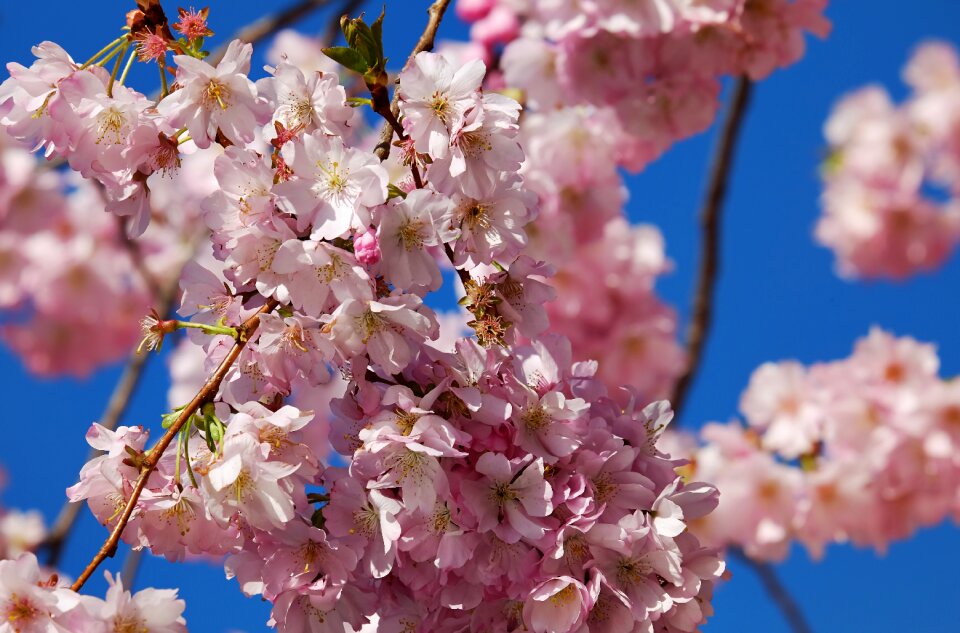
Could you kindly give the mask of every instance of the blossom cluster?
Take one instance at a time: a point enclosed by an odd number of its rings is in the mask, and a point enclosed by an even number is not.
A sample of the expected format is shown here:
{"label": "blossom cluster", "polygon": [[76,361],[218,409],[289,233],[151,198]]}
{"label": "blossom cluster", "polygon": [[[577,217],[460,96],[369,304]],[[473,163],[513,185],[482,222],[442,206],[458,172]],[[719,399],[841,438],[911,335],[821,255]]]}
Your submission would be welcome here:
{"label": "blossom cluster", "polygon": [[455,6],[460,17],[472,23],[472,46],[448,46],[449,55],[464,61],[474,56],[497,64],[486,80],[488,88],[510,90],[522,97],[526,106],[521,142],[526,155],[523,170],[527,187],[538,195],[540,214],[530,230],[530,252],[558,268],[552,281],[560,299],[547,305],[554,329],[571,339],[576,360],[598,359],[601,376],[612,390],[623,379],[639,388],[643,399],[668,397],[687,362],[677,339],[676,314],[655,295],[655,278],[669,270],[661,237],[654,226],[630,227],[625,221],[626,190],[620,169],[639,171],[677,141],[703,131],[715,120],[722,76],[746,76],[756,80],[798,60],[804,49],[804,31],[824,36],[830,28],[823,16],[825,0],[787,0],[695,2],[644,0],[640,2],[461,0]]}
{"label": "blossom cluster", "polygon": [[2,630],[15,633],[40,631],[57,633],[72,632],[109,633],[143,631],[154,633],[184,633],[186,629],[182,614],[186,605],[176,597],[176,591],[148,589],[132,595],[124,589],[121,580],[107,573],[108,590],[105,599],[80,595],[70,589],[68,584],[55,573],[39,564],[35,552],[45,544],[49,535],[41,513],[35,510],[25,511],[5,509],[0,513],[0,619]]}
{"label": "blossom cluster", "polygon": [[185,602],[177,598],[177,590],[144,589],[134,594],[124,589],[122,581],[106,572],[109,587],[104,599],[73,592],[57,575],[42,568],[34,554],[25,553],[13,559],[0,560],[0,615],[3,619],[3,630],[14,632],[36,632],[63,633],[67,632],[106,633],[145,631],[152,633],[187,633],[186,623],[182,615],[185,608]]}
{"label": "blossom cluster", "polygon": [[774,560],[785,558],[793,541],[803,544],[817,558],[828,544],[848,542],[884,551],[891,542],[909,537],[918,529],[958,515],[957,483],[960,471],[960,382],[938,376],[939,362],[934,346],[874,329],[858,343],[848,359],[806,366],[794,361],[764,364],[755,371],[739,405],[747,423],[708,424],[701,430],[702,448],[690,447],[691,438],[674,438],[663,443],[691,456],[687,474],[714,482],[723,492],[717,511],[692,523],[690,528],[705,542],[720,546],[741,546],[752,558]]}
{"label": "blossom cluster", "polygon": [[488,58],[500,57],[501,82],[524,91],[528,103],[540,111],[573,106],[588,106],[607,119],[618,141],[615,152],[619,162],[630,170],[639,170],[675,142],[704,130],[712,123],[719,106],[720,79],[724,76],[746,76],[756,81],[796,61],[804,54],[806,31],[824,37],[831,25],[823,16],[827,0],[578,0],[572,3],[541,0],[457,0],[458,15],[473,23],[471,38]]}
{"label": "blossom cluster", "polygon": [[[685,526],[717,505],[716,488],[679,479],[676,462],[653,447],[672,415],[664,401],[646,406],[634,393],[610,390],[598,379],[596,362],[574,362],[569,341],[546,330],[553,267],[525,253],[538,199],[524,184],[518,102],[481,87],[487,68],[479,61],[456,66],[439,54],[419,53],[399,76],[396,150],[388,164],[361,145],[362,118],[336,76],[279,60],[258,82],[250,78],[251,46],[235,40],[216,64],[207,63],[196,42],[156,41],[164,30],[137,32],[137,20],[159,21],[156,12],[130,18],[143,55],[156,61],[172,49],[176,79],[156,104],[95,64],[78,66],[56,44],[43,44],[31,68],[15,67],[0,90],[0,109],[7,132],[65,161],[104,194],[107,211],[125,220],[134,236],[147,229],[161,181],[192,155],[211,162],[214,185],[196,206],[210,243],[182,270],[180,315],[190,321],[144,318],[143,348],[157,348],[172,331],[188,329],[188,352],[178,352],[174,369],[190,382],[180,363],[193,355],[205,375],[226,367],[218,392],[195,411],[179,404],[163,421],[179,430],[171,448],[156,455],[143,426],[91,427],[86,439],[98,451],[67,494],[112,529],[124,520],[123,539],[169,559],[227,555],[226,570],[248,595],[261,595],[273,604],[272,624],[285,631],[354,631],[376,620],[380,630],[693,631],[709,616],[712,585],[724,569],[717,551],[703,547]],[[443,285],[444,269],[456,272],[474,337],[441,343],[439,319],[424,299]],[[638,282],[648,291],[662,267],[653,245]],[[347,468],[324,465],[327,443],[349,460]],[[23,609],[24,623],[42,622],[51,611]],[[357,19],[344,33],[373,32]],[[128,523],[122,509],[139,494]]]}
{"label": "blossom cluster", "polygon": [[[33,373],[44,375],[66,373],[81,375],[124,356],[137,340],[136,319],[154,302],[154,286],[166,283],[186,256],[176,223],[153,229],[137,246],[128,242],[119,225],[103,212],[104,202],[98,189],[86,181],[68,178],[54,171],[41,168],[30,153],[0,131],[0,309],[7,313],[0,335]],[[108,312],[101,309],[106,302],[113,307]]]}
{"label": "blossom cluster", "polygon": [[952,254],[960,240],[960,105],[960,61],[954,48],[945,42],[930,42],[918,48],[902,73],[912,92],[903,104],[895,104],[884,88],[874,85],[856,91],[840,100],[824,126],[831,153],[824,167],[823,215],[816,228],[817,239],[836,253],[839,271],[846,276],[902,278],[938,267]]}

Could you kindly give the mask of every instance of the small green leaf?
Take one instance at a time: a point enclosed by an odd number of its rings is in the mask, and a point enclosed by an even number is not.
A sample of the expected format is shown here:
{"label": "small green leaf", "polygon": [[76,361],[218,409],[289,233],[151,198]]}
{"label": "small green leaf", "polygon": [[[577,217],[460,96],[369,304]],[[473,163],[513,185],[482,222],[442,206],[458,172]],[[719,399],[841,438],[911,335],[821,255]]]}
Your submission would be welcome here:
{"label": "small green leaf", "polygon": [[394,198],[399,197],[405,199],[408,194],[393,184],[388,184],[388,200]]}
{"label": "small green leaf", "polygon": [[324,54],[345,67],[358,73],[363,74],[367,72],[368,67],[362,55],[353,49],[346,47],[331,47],[322,49]]}
{"label": "small green leaf", "polygon": [[382,7],[381,13],[371,26],[371,30],[374,41],[377,44],[378,58],[384,62],[384,67],[386,60],[384,55],[383,42],[383,32],[382,34],[383,23],[385,15],[386,5]]}
{"label": "small green leaf", "polygon": [[368,105],[372,107],[373,103],[370,98],[356,97],[350,97],[346,100],[351,106],[355,107],[359,107],[364,105]]}

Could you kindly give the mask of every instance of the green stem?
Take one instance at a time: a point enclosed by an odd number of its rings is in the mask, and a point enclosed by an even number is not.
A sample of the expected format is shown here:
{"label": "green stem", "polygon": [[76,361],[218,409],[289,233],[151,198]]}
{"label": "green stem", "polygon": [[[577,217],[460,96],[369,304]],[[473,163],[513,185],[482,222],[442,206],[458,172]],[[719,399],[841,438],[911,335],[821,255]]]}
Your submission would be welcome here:
{"label": "green stem", "polygon": [[111,98],[113,97],[112,89],[118,74],[122,59],[125,54],[129,44],[124,44],[119,49],[119,54],[117,55],[107,88],[107,96]]}
{"label": "green stem", "polygon": [[158,65],[159,69],[161,78],[162,86],[160,98],[161,100],[169,95],[169,91],[167,75],[165,68],[164,60],[159,60]]}
{"label": "green stem", "polygon": [[210,335],[226,335],[236,339],[239,335],[238,329],[232,327],[180,321],[177,320],[178,328],[189,328],[201,330]]}
{"label": "green stem", "polygon": [[80,68],[82,70],[92,65],[102,56],[118,47],[123,41],[127,39],[127,35],[123,35],[110,43],[85,62]]}
{"label": "green stem", "polygon": [[199,486],[192,468],[189,452],[189,439],[192,428],[193,420],[192,416],[187,422],[183,430],[183,448],[185,461],[189,477],[194,488],[199,488]]}
{"label": "green stem", "polygon": [[121,85],[125,84],[126,79],[129,71],[132,66],[137,53],[136,47],[133,47],[133,50],[131,52],[126,65],[121,75],[119,80]]}

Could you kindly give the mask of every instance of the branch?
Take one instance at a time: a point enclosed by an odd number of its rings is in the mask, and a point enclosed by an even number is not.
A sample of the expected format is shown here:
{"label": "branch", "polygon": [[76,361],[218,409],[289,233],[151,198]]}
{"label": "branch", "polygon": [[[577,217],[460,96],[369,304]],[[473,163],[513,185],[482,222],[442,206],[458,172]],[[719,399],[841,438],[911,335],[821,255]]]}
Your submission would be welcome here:
{"label": "branch", "polygon": [[[102,426],[111,430],[115,429],[127,410],[149,360],[152,354],[138,354],[135,349],[129,356],[123,372],[112,393],[105,409],[98,421]],[[82,503],[72,503],[68,501],[61,508],[50,532],[42,546],[48,549],[47,565],[55,568],[59,561],[65,543],[78,517],[82,507]],[[156,304],[163,307],[161,312],[166,315],[172,311],[178,295],[180,274],[175,274],[169,283],[154,295]],[[88,454],[87,461],[97,456],[99,451],[92,448]]]}
{"label": "branch", "polygon": [[123,532],[133,513],[150,476],[156,468],[162,456],[186,422],[206,403],[213,401],[219,390],[220,385],[236,361],[247,342],[259,326],[260,316],[273,310],[279,304],[276,300],[271,299],[238,328],[239,334],[236,342],[213,374],[192,400],[180,413],[176,420],[165,433],[156,445],[149,450],[138,478],[116,525],[108,538],[71,587],[72,591],[79,591],[99,565],[107,558],[114,554]]}
{"label": "branch", "polygon": [[[420,38],[410,54],[403,68],[404,71],[409,67],[416,55],[422,52],[433,50],[436,35],[450,0],[435,0],[428,10],[429,20]],[[374,152],[382,162],[388,158],[393,137],[394,130],[389,120],[385,124]],[[399,114],[399,92],[395,89],[390,109],[395,120]]]}
{"label": "branch", "polygon": [[[152,354],[139,354],[134,351],[130,355],[120,378],[98,423],[111,430],[116,428],[126,411]],[[264,39],[305,17],[313,11],[329,4],[332,0],[308,0],[299,3],[273,16],[266,17],[240,30],[234,38],[253,43]],[[48,552],[47,564],[51,567],[56,567],[62,555],[64,546],[79,516],[83,504],[67,502],[62,507],[47,538],[42,545]],[[161,289],[156,279],[146,268],[138,243],[126,237],[122,220],[119,225],[123,241],[135,266],[143,277],[158,305],[167,306],[159,312],[165,315],[172,311],[179,285],[179,275],[176,275],[171,287]],[[330,22],[328,33],[336,34],[339,27],[339,15],[353,11],[366,0],[347,0]],[[215,51],[209,58],[210,63],[216,64],[226,52],[226,44]],[[94,449],[88,453],[87,462],[100,452]],[[52,168],[60,165],[54,161],[48,161],[45,166]]]}
{"label": "branch", "polygon": [[268,38],[285,28],[294,24],[307,16],[314,11],[318,10],[330,4],[332,0],[302,0],[273,15],[266,16],[252,23],[238,31],[225,43],[213,51],[206,61],[212,65],[216,66],[225,54],[230,42],[236,39],[249,43],[256,43]]}
{"label": "branch", "polygon": [[739,548],[733,548],[729,550],[730,554],[751,568],[757,575],[765,589],[782,613],[792,631],[796,633],[812,633],[812,629],[801,609],[796,601],[781,581],[772,565],[768,563],[755,561],[748,556]]}
{"label": "branch", "polygon": [[675,427],[678,421],[690,387],[701,365],[705,344],[712,322],[715,288],[720,266],[720,228],[728,182],[732,168],[736,146],[749,101],[752,85],[748,78],[740,78],[737,82],[714,156],[707,190],[700,217],[702,240],[702,251],[697,288],[693,303],[691,319],[687,333],[688,364],[685,372],[678,381],[670,399],[675,413]]}

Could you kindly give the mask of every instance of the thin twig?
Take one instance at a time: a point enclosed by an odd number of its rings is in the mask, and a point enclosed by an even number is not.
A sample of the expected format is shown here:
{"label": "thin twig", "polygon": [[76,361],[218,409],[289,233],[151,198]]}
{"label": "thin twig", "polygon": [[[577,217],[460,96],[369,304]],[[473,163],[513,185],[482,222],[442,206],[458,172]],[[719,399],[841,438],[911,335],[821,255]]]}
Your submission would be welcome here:
{"label": "thin twig", "polygon": [[812,629],[799,605],[779,578],[773,566],[768,563],[755,561],[738,548],[729,549],[730,554],[751,568],[757,575],[765,589],[782,613],[792,631],[796,633],[812,633]]}
{"label": "thin twig", "polygon": [[[102,426],[114,430],[127,409],[148,361],[153,356],[149,354],[139,354],[134,351],[130,356],[105,410],[98,421]],[[290,26],[314,10],[329,4],[331,0],[310,0],[293,6],[275,15],[260,20],[242,29],[235,37],[244,41],[256,42],[271,36],[281,29]],[[172,311],[177,294],[179,275],[175,276],[169,289],[161,289],[156,279],[147,269],[137,242],[126,237],[122,221],[120,226],[124,246],[128,249],[133,262],[151,291],[157,305],[166,307],[159,311],[165,315]],[[79,516],[83,504],[67,502],[63,505],[43,546],[47,549],[49,566],[56,567],[62,555],[64,546]],[[365,0],[347,0],[331,21],[331,31],[339,27],[339,15],[355,10]],[[214,64],[221,59],[226,50],[225,46],[212,54],[209,61]],[[100,452],[94,449],[88,454],[87,462]],[[161,74],[165,76],[161,66]]]}
{"label": "thin twig", "polygon": [[[111,430],[115,429],[127,410],[149,360],[152,354],[138,354],[135,349],[130,355],[122,373],[98,422],[102,426]],[[47,565],[55,568],[59,561],[64,545],[76,522],[83,504],[78,502],[72,503],[68,501],[63,505],[43,546],[48,550]],[[163,306],[161,313],[165,315],[172,311],[178,294],[179,282],[179,274],[173,276],[167,286],[154,295],[156,305]],[[98,456],[99,451],[91,448],[86,461]]]}
{"label": "thin twig", "polygon": [[[436,35],[450,0],[436,0],[428,9],[429,20],[425,29],[402,69],[406,70],[418,53],[433,50]],[[389,157],[394,131],[389,119],[381,133],[379,141],[375,149],[375,154],[383,161]],[[399,116],[399,92],[395,89],[391,104],[391,111],[394,118]]]}
{"label": "thin twig", "polygon": [[219,390],[220,385],[233,366],[247,342],[255,332],[259,325],[261,315],[271,311],[279,304],[276,300],[271,299],[238,328],[239,334],[236,342],[216,370],[192,400],[180,413],[176,420],[167,430],[155,446],[146,453],[140,474],[117,522],[108,538],[71,587],[72,591],[79,591],[99,565],[107,558],[114,554],[123,532],[135,509],[140,496],[164,453],[181,429],[204,404],[213,401]]}
{"label": "thin twig", "polygon": [[249,43],[256,43],[268,38],[285,28],[294,24],[307,16],[314,11],[318,10],[330,4],[332,0],[306,0],[296,3],[275,14],[264,17],[243,28],[235,34],[224,44],[212,52],[206,61],[216,66],[226,53],[230,41],[237,39]]}
{"label": "thin twig", "polygon": [[678,381],[670,400],[675,413],[675,425],[678,421],[691,385],[700,367],[708,334],[712,323],[713,307],[716,284],[720,267],[720,229],[727,189],[737,143],[749,102],[752,85],[749,79],[741,78],[737,82],[714,156],[705,198],[700,217],[702,238],[700,267],[697,288],[693,303],[691,319],[687,333],[687,369]]}

